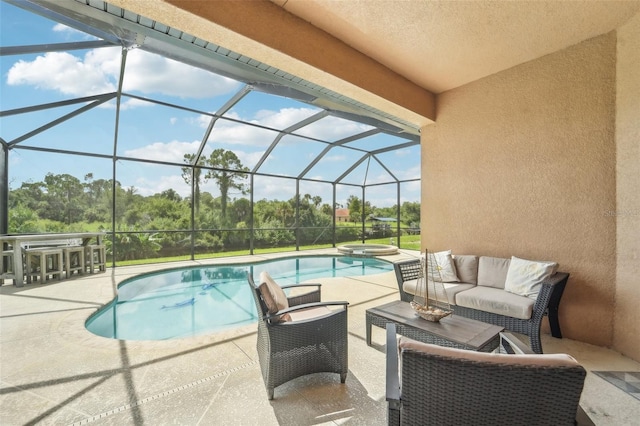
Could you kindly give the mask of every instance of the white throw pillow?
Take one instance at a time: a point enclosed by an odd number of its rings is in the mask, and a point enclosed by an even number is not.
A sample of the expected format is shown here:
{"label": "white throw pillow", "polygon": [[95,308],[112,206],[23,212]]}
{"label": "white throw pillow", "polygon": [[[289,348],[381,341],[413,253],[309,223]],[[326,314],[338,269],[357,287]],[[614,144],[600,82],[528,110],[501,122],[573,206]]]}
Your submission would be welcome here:
{"label": "white throw pillow", "polygon": [[[451,249],[446,251],[431,253],[435,259],[441,277],[443,282],[460,282],[451,253]],[[436,275],[435,280],[439,279]],[[430,279],[432,277],[427,277]]]}
{"label": "white throw pillow", "polygon": [[542,283],[557,272],[558,264],[554,262],[534,261],[527,260],[512,256],[510,264],[507,273],[505,284],[505,290],[518,295],[525,296],[536,299]]}

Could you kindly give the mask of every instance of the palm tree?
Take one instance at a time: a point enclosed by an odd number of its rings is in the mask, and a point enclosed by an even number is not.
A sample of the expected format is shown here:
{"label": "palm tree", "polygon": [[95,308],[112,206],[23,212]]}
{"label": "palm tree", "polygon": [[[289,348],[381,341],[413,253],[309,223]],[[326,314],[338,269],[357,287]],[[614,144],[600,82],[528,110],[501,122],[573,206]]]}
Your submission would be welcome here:
{"label": "palm tree", "polygon": [[212,178],[217,182],[221,195],[221,215],[224,220],[226,217],[226,210],[229,190],[234,189],[239,190],[242,194],[246,193],[245,184],[238,181],[241,179],[246,179],[249,169],[243,166],[241,162],[234,152],[226,150],[220,148],[213,151],[208,158],[207,165],[213,168],[207,172],[205,178]]}
{"label": "palm tree", "polygon": [[202,170],[200,166],[204,165],[205,161],[204,157],[199,157],[197,166],[195,163],[195,154],[184,154],[184,162],[190,165],[190,167],[182,167],[182,177],[189,186],[193,181],[194,205],[195,215],[198,217],[200,201],[200,183],[206,183],[208,177],[208,173],[202,178]]}

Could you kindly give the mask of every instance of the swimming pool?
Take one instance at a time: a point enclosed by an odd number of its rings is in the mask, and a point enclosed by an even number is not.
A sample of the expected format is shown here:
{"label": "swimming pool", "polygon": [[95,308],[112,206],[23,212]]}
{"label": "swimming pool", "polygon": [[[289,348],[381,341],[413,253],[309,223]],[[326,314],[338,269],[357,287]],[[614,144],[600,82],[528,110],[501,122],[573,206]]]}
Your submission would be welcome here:
{"label": "swimming pool", "polygon": [[390,262],[373,258],[355,258],[343,256],[303,256],[294,258],[285,258],[250,264],[218,265],[173,269],[141,275],[125,280],[119,285],[117,298],[99,310],[86,321],[86,328],[94,334],[110,338],[128,340],[166,340],[199,335],[249,324],[257,320],[255,307],[246,277],[248,271],[257,279],[262,271],[267,271],[281,285],[298,283],[324,277],[344,277],[376,274],[394,270]]}

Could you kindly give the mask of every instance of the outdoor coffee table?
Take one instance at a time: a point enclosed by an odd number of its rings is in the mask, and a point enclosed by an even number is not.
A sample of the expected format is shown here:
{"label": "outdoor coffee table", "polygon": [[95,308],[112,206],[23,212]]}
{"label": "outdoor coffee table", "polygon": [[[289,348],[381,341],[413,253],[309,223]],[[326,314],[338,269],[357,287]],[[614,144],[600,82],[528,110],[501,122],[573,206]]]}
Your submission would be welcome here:
{"label": "outdoor coffee table", "polygon": [[396,333],[418,341],[449,347],[485,352],[490,352],[497,348],[499,341],[499,333],[503,331],[503,327],[493,325],[455,315],[455,309],[453,314],[442,319],[438,322],[427,321],[417,316],[408,302],[396,301],[366,310],[366,339],[367,345],[371,346],[371,326],[375,325],[385,329],[387,323],[396,323]]}

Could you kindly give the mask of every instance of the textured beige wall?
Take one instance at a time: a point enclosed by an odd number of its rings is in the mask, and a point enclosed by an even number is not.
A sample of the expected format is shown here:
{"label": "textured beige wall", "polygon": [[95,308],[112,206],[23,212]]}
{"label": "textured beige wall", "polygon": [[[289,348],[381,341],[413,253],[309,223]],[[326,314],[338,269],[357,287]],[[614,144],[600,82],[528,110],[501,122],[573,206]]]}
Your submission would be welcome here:
{"label": "textured beige wall", "polygon": [[617,201],[615,218],[617,222],[617,285],[616,289],[613,346],[622,353],[640,361],[640,294],[640,196],[640,120],[640,13],[629,22],[618,30],[616,126],[617,162]]}
{"label": "textured beige wall", "polygon": [[616,220],[605,213],[616,206],[615,94],[616,34],[610,33],[441,94],[438,98],[436,123],[422,129],[422,211],[423,247],[436,250],[452,249],[454,253],[508,257],[512,255],[529,259],[558,261],[562,270],[571,274],[560,308],[561,331],[567,337],[599,345],[612,345],[612,338],[616,264]]}
{"label": "textured beige wall", "polygon": [[185,31],[209,41],[228,47],[232,45],[234,51],[279,68],[292,74],[301,76],[317,84],[414,123],[426,124],[433,120],[435,107],[435,95],[377,62],[334,37],[267,0],[242,1],[228,0],[204,1],[182,0],[111,0],[114,4]]}

